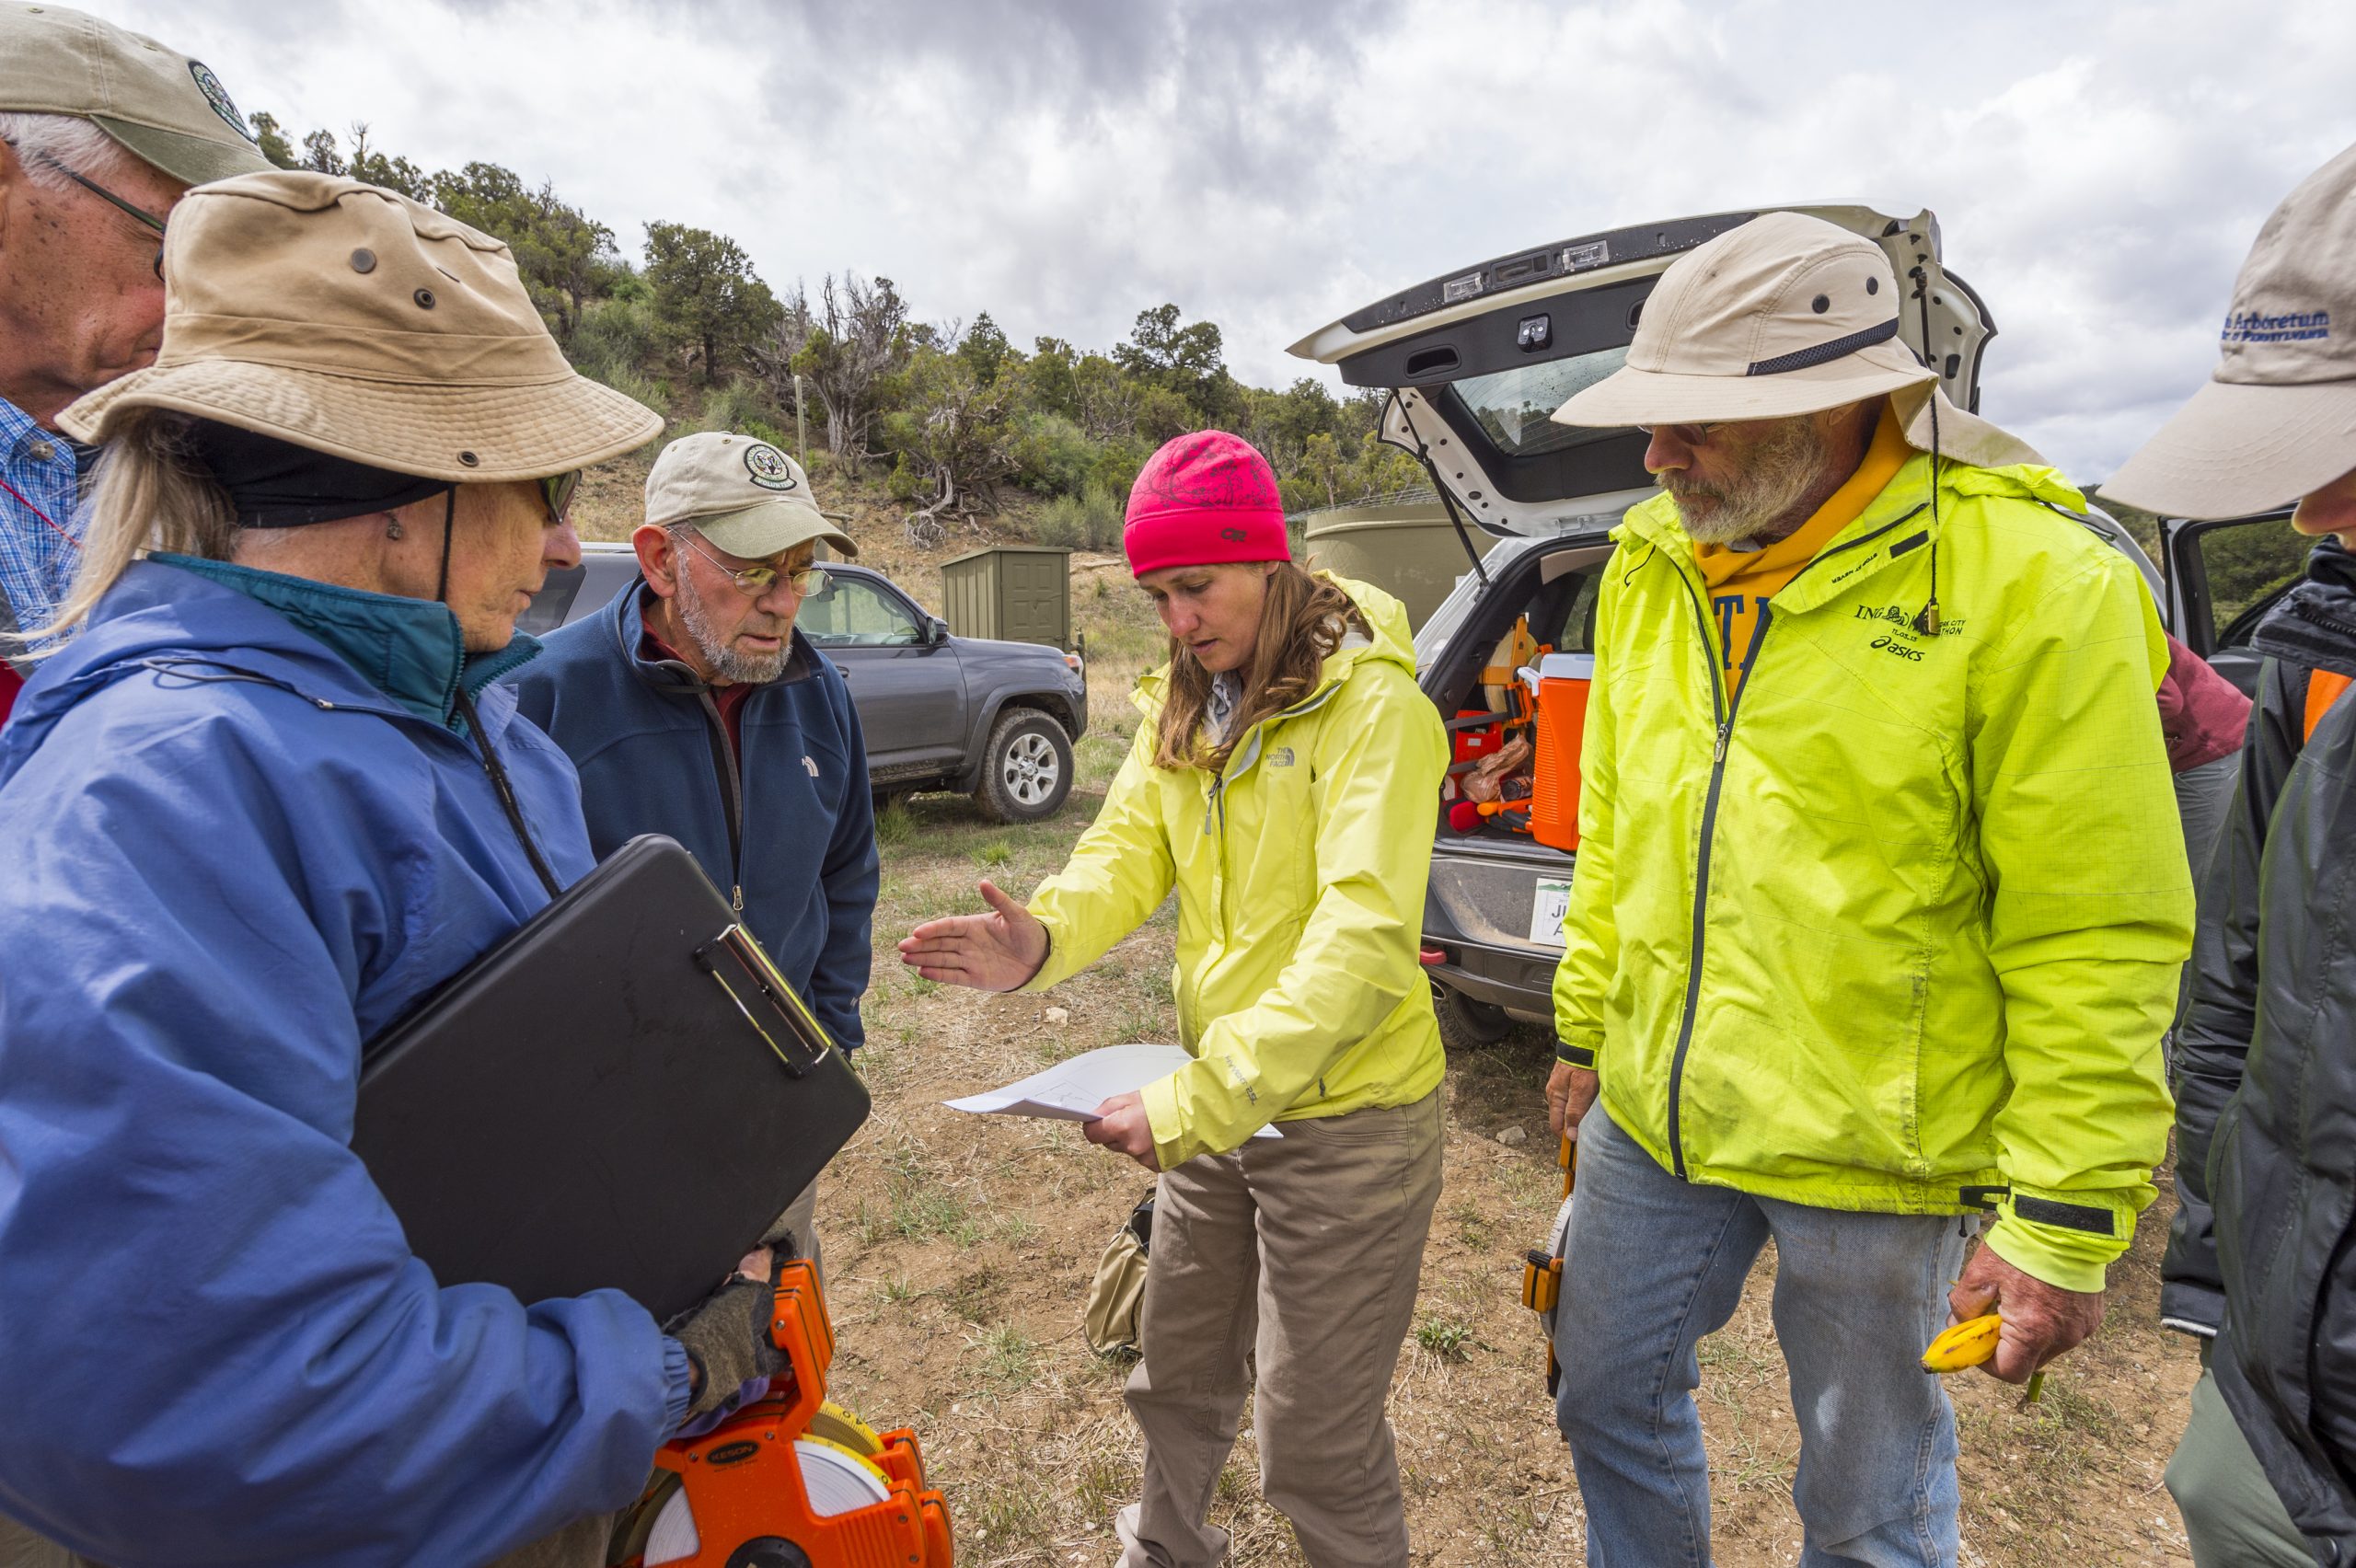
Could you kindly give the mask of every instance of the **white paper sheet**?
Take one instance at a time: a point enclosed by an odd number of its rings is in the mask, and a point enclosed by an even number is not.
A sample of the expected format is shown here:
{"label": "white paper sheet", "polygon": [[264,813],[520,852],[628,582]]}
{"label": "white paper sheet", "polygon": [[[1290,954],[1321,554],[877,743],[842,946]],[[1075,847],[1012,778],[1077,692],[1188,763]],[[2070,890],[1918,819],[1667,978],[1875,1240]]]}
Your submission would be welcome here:
{"label": "white paper sheet", "polygon": [[[995,1090],[944,1101],[947,1106],[975,1113],[1018,1115],[1079,1121],[1093,1120],[1097,1108],[1112,1096],[1135,1091],[1186,1065],[1191,1058],[1182,1045],[1158,1043],[1127,1043],[1099,1048],[1078,1055]],[[1254,1136],[1281,1136],[1274,1126],[1263,1127]]]}

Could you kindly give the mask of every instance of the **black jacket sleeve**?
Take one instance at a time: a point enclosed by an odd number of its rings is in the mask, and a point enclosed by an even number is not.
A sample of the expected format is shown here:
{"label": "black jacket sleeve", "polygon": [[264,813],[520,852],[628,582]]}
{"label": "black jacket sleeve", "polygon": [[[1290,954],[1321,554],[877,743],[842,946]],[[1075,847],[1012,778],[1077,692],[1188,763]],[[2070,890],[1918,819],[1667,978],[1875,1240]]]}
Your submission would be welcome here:
{"label": "black jacket sleeve", "polygon": [[2258,987],[2259,866],[2267,832],[2281,791],[2303,746],[2308,668],[2269,658],[2261,675],[2258,703],[2252,709],[2235,795],[2200,891],[2201,916],[2193,954],[2190,1004],[2176,1037],[2171,1073],[2177,1102],[2175,1176],[2178,1203],[2162,1266],[2161,1319],[2165,1325],[2205,1337],[2215,1335],[2223,1317],[2223,1293],[2215,1246],[2206,1165],[2220,1113],[2239,1088],[2255,1023]]}

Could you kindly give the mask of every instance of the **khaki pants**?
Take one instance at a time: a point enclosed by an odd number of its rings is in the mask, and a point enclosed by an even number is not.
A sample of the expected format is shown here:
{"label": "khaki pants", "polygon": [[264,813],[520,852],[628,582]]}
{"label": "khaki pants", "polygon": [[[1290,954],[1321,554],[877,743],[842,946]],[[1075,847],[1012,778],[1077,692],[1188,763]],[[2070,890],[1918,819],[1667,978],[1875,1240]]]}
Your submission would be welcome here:
{"label": "khaki pants", "polygon": [[[605,1515],[580,1518],[558,1532],[500,1558],[489,1568],[603,1568],[617,1515]],[[0,1516],[0,1568],[102,1568],[6,1517]],[[798,1255],[808,1259],[824,1273],[818,1237],[814,1225],[814,1181],[768,1229],[769,1238],[791,1237]]]}
{"label": "khaki pants", "polygon": [[1198,1157],[1160,1178],[1142,1316],[1143,1358],[1127,1383],[1126,1401],[1147,1441],[1141,1504],[1122,1511],[1123,1568],[1207,1568],[1227,1557],[1228,1534],[1205,1523],[1216,1482],[1233,1442],[1247,1389],[1247,1356],[1256,1355],[1255,1426],[1265,1498],[1290,1520],[1306,1558],[1316,1568],[1406,1568],[1409,1539],[1385,1397],[1414,1309],[1425,1242],[1441,1182],[1442,1096],[1437,1091],[1413,1105],[1283,1124],[1281,1140],[1254,1140],[1231,1154]]}

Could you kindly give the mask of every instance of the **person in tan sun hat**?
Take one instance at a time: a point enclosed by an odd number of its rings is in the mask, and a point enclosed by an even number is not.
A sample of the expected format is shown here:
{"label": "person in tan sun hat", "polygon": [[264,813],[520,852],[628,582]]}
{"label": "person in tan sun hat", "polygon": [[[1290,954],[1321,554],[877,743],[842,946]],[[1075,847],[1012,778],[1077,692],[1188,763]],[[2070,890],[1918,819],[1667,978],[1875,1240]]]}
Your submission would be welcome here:
{"label": "person in tan sun hat", "polygon": [[167,317],[157,361],[66,409],[64,429],[102,442],[83,568],[0,745],[0,830],[13,845],[0,909],[0,1562],[332,1565],[605,1562],[606,1513],[636,1498],[659,1445],[778,1366],[758,1327],[766,1280],[737,1281],[669,1332],[618,1292],[527,1303],[488,1285],[436,1282],[350,1147],[362,1045],[592,867],[573,768],[494,681],[536,651],[514,628],[549,568],[578,559],[566,509],[581,468],[642,445],[661,429],[654,413],[570,370],[538,318],[504,245],[390,191],[317,173],[286,171],[209,184],[186,197],[166,239]]}
{"label": "person in tan sun hat", "polygon": [[75,398],[153,360],[164,308],[159,260],[164,221],[188,186],[270,167],[227,92],[209,67],[150,39],[64,6],[0,2],[0,721],[29,667],[28,649],[10,634],[50,621],[77,566],[79,529],[75,502],[86,461],[58,432],[56,414]]}
{"label": "person in tan sun hat", "polygon": [[2162,1267],[2162,1322],[2200,1338],[2204,1370],[2165,1477],[2200,1568],[2356,1562],[2356,1276],[2347,1243],[2356,1178],[2344,1151],[2356,1126],[2356,966],[2346,935],[2355,926],[2356,736],[2356,146],[2302,180],[2264,224],[2233,288],[2213,377],[2102,488],[2105,498],[2197,520],[2239,516],[2296,502],[2291,526],[2318,538],[2303,576],[2258,622],[2250,645],[2265,656],[2235,799],[2204,882],[2189,1004],[2176,1046],[2177,1210]]}
{"label": "person in tan sun hat", "polygon": [[[1554,995],[1558,1045],[1549,1111],[1580,1150],[1557,1321],[1558,1423],[1572,1448],[1598,1567],[1708,1561],[1708,1469],[1693,1400],[1699,1339],[1727,1322],[1764,1244],[1776,1243],[1775,1321],[1802,1429],[1795,1489],[1809,1561],[1953,1565],[1959,1552],[1954,1416],[1917,1357],[1950,1318],[2002,1309],[2004,1340],[1989,1370],[2015,1383],[2080,1342],[2101,1319],[2106,1265],[2125,1251],[2166,1145],[2159,1049],[2190,932],[2191,897],[2154,692],[2168,658],[2149,595],[2128,561],[2069,515],[2082,498],[2017,440],[1951,403],[1900,339],[1900,286],[1880,247],[1819,219],[1761,215],[1677,259],[1646,302],[1625,365],[1563,407],[1563,422],[1648,428],[1646,464],[1665,493],[1628,511],[1596,610],[1596,666],[1582,761],[1581,843]],[[1994,1225],[1967,1264],[1965,1239],[1984,1208]]]}

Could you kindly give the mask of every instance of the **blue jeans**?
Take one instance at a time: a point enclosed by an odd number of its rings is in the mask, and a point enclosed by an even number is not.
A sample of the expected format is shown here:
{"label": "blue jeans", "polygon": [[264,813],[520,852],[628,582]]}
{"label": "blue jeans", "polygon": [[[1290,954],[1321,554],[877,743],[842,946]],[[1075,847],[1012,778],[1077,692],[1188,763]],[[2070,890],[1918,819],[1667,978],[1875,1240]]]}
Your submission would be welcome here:
{"label": "blue jeans", "polygon": [[1710,1562],[1709,1473],[1693,1392],[1700,1380],[1696,1343],[1730,1320],[1754,1261],[1771,1235],[1778,1246],[1773,1311],[1803,1443],[1793,1496],[1804,1526],[1803,1568],[1839,1564],[1953,1568],[1958,1552],[1956,1427],[1945,1391],[1918,1366],[1922,1350],[1946,1321],[1946,1294],[1959,1267],[1967,1222],[1955,1217],[1856,1213],[1819,1208],[1685,1182],[1660,1167],[1597,1105],[1580,1124],[1576,1195],[1569,1228],[1555,1346],[1562,1371],[1556,1418],[1571,1447],[1587,1517],[1589,1568],[1703,1568]]}

